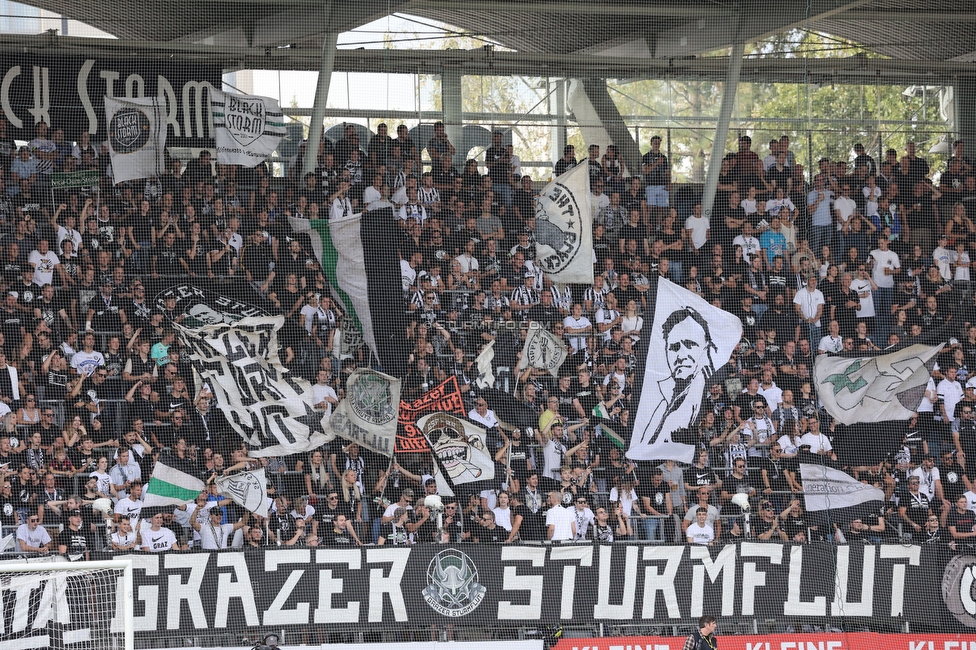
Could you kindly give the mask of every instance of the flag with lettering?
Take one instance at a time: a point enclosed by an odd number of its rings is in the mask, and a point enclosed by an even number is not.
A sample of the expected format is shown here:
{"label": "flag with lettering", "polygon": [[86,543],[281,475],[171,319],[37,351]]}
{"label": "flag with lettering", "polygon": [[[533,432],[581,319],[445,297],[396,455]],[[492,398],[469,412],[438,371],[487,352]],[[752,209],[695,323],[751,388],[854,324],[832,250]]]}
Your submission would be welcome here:
{"label": "flag with lettering", "polygon": [[346,396],[334,409],[330,423],[335,434],[360,446],[388,457],[394,454],[396,443],[401,386],[400,379],[366,368],[359,368],[353,372],[346,382]]}
{"label": "flag with lettering", "polygon": [[279,332],[285,324],[284,316],[261,316],[244,318],[232,323],[220,322],[218,315],[200,314],[209,323],[193,329],[174,323],[182,342],[190,349],[190,361],[195,371],[211,390],[217,406],[222,412],[230,426],[246,444],[250,457],[279,456],[312,451],[334,438],[326,415],[314,409],[313,389],[307,380],[291,373],[281,361],[279,354],[287,345],[286,338],[279,339]]}
{"label": "flag with lettering", "polygon": [[894,420],[906,420],[911,418],[921,401],[937,356],[945,344],[931,345],[914,344],[886,354],[860,357],[821,355],[815,361],[813,375],[816,391],[827,412],[841,424],[872,423]]}
{"label": "flag with lettering", "polygon": [[286,132],[283,115],[277,101],[268,97],[242,95],[211,90],[209,94],[211,115],[213,120],[216,158],[218,163],[254,167],[264,161],[275,151]]}
{"label": "flag with lettering", "polygon": [[167,131],[167,106],[164,96],[126,99],[118,99],[105,96],[104,101],[108,131],[108,140],[114,184],[131,180],[153,177],[162,177],[165,172],[165,150]]}
{"label": "flag with lettering", "polygon": [[266,486],[265,469],[262,467],[252,471],[244,471],[226,476],[218,476],[215,480],[222,495],[230,499],[250,512],[262,517],[267,517],[269,512]]}
{"label": "flag with lettering", "polygon": [[592,284],[594,280],[592,230],[592,213],[590,205],[589,169],[585,163],[575,166],[546,185],[535,199],[535,222],[533,234],[536,245],[536,264],[545,272],[552,282],[561,284],[574,283]]}
{"label": "flag with lettering", "polygon": [[883,490],[858,480],[841,470],[825,464],[816,464],[799,462],[799,466],[804,493],[805,509],[811,512],[825,510],[835,511],[839,509],[855,506],[872,501],[885,501],[885,494]]}

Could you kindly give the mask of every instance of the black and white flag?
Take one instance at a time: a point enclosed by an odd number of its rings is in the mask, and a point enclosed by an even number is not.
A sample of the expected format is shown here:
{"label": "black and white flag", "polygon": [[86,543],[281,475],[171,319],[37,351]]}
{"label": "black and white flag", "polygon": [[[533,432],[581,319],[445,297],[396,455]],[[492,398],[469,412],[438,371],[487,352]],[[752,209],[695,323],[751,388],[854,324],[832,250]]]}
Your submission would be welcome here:
{"label": "black and white flag", "polygon": [[872,501],[885,501],[885,491],[859,481],[843,471],[824,464],[811,464],[800,462],[799,467],[804,491],[805,509],[811,512],[829,509],[833,511],[858,505]]}
{"label": "black and white flag", "polygon": [[633,419],[634,427],[626,457],[638,460],[671,459],[687,463],[692,463],[695,449],[695,429],[704,393],[713,374],[728,361],[742,337],[742,324],[735,315],[711,305],[698,295],[663,278],[657,278],[653,314],[645,314],[645,321],[653,320],[648,340],[639,404]]}
{"label": "black and white flag", "polygon": [[210,108],[213,121],[217,163],[254,167],[264,161],[275,151],[286,132],[283,115],[276,100],[267,97],[239,95],[210,90]]}
{"label": "black and white flag", "polygon": [[579,283],[592,284],[594,279],[593,267],[592,214],[589,201],[590,194],[588,165],[582,164],[572,168],[546,185],[535,200],[535,226],[533,231],[537,253],[536,263],[555,284]]}
{"label": "black and white flag", "polygon": [[817,393],[827,412],[839,422],[848,425],[861,422],[874,423],[885,421],[910,419],[921,401],[937,355],[945,345],[914,344],[886,354],[866,357],[854,357],[822,355],[817,358],[813,370],[813,377]]}
{"label": "black and white flag", "polygon": [[268,503],[266,485],[265,471],[263,467],[252,471],[245,471],[235,474],[217,477],[216,482],[222,494],[252,513],[264,518],[268,517]]}
{"label": "black and white flag", "polygon": [[165,172],[165,151],[167,132],[167,104],[164,96],[127,99],[118,99],[105,96],[104,102],[108,132],[108,140],[114,183],[118,184],[129,180],[163,176]]}
{"label": "black and white flag", "polygon": [[401,389],[401,380],[371,369],[361,368],[353,372],[346,383],[346,396],[335,408],[331,417],[330,426],[335,434],[360,446],[388,457],[393,456],[395,448]]}
{"label": "black and white flag", "polygon": [[530,368],[547,370],[553,377],[557,377],[561,366],[567,357],[568,353],[562,340],[535,321],[530,321],[519,365],[519,371]]}
{"label": "black and white flag", "polygon": [[[419,418],[417,425],[428,442],[435,457],[438,468],[443,468],[450,486],[494,479],[495,464],[487,446],[485,429],[465,418],[446,413],[432,413]],[[439,492],[442,485],[438,480]]]}
{"label": "black and white flag", "polygon": [[334,436],[328,425],[328,417],[313,408],[313,390],[308,381],[291,373],[280,361],[278,332],[284,325],[284,316],[242,318],[234,323],[209,324],[193,329],[176,324],[181,339],[191,350],[190,360],[201,380],[209,385],[217,404],[233,429],[247,443],[249,455],[256,457],[278,456],[310,451],[330,441]]}

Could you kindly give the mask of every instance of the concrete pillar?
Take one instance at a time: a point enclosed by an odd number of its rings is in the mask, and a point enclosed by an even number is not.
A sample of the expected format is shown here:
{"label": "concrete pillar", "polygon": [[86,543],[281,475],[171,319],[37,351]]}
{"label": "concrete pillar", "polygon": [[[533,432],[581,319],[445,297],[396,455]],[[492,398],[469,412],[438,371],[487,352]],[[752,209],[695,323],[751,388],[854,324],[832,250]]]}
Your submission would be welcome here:
{"label": "concrete pillar", "polygon": [[[629,173],[638,176],[641,172],[640,162],[641,156],[639,149],[609,93],[604,79],[583,79],[573,81],[573,90],[571,94],[571,109],[583,133],[586,147],[593,144],[601,145],[601,156],[607,143],[612,143],[616,145]],[[587,158],[587,150],[576,152],[578,158]],[[600,137],[605,133],[605,139]]]}
{"label": "concrete pillar", "polygon": [[976,112],[972,111],[976,103],[976,77],[958,77],[953,88],[953,101],[954,125],[957,138],[964,141],[966,145],[966,154],[971,157],[976,151]]}
{"label": "concrete pillar", "polygon": [[[550,161],[554,164],[562,157],[567,138],[566,129],[566,83],[565,79],[550,81],[551,98],[550,109],[555,118],[551,130]],[[550,171],[549,177],[553,176]]]}
{"label": "concrete pillar", "polygon": [[[462,94],[461,71],[459,67],[443,67],[441,74],[441,88],[443,121],[445,125],[445,132],[450,142],[460,154],[462,150],[463,140],[463,128],[462,113],[463,107]],[[463,167],[464,160],[458,160],[456,155],[454,162],[455,168],[459,169]]]}
{"label": "concrete pillar", "polygon": [[714,200],[720,173],[722,159],[725,154],[725,146],[734,105],[744,52],[744,43],[733,44],[729,64],[729,68],[723,88],[723,95],[710,158],[702,199],[703,214],[707,217],[711,217]]}
{"label": "concrete pillar", "polygon": [[[309,132],[308,142],[303,163],[303,174],[314,171],[317,163],[318,146],[323,135],[325,114],[327,103],[332,72],[334,68],[338,33],[333,31],[326,34],[323,43],[313,108]],[[327,19],[331,12],[327,10]]]}

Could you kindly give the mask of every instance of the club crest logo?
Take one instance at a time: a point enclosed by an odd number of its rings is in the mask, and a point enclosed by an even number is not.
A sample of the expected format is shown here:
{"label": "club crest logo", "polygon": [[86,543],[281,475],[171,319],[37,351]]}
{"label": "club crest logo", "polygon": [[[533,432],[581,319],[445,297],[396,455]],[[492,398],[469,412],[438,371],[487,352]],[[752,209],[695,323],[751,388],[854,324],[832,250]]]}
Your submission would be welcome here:
{"label": "club crest logo", "polygon": [[947,608],[959,622],[969,627],[976,627],[976,557],[968,555],[961,555],[952,558],[947,564],[943,574],[942,589],[942,597]]}
{"label": "club crest logo", "polygon": [[372,424],[380,426],[390,423],[396,418],[396,414],[390,382],[376,373],[367,372],[361,374],[354,382],[349,385],[349,404],[356,415],[363,420]]}
{"label": "club crest logo", "polygon": [[561,366],[566,357],[566,351],[560,342],[546,332],[540,327],[535,327],[529,330],[526,351],[527,360],[530,367],[552,371]]}
{"label": "club crest logo", "polygon": [[242,505],[247,511],[256,512],[260,507],[265,497],[265,491],[258,476],[249,472],[242,472],[220,481],[221,491],[232,493],[237,497],[236,501]]}
{"label": "club crest logo", "polygon": [[149,118],[142,110],[132,107],[123,107],[114,114],[109,125],[109,134],[112,150],[118,153],[133,153],[143,148],[149,140],[151,131],[151,122]]}
{"label": "club crest logo", "polygon": [[422,593],[424,599],[432,609],[443,616],[455,618],[464,616],[474,611],[480,605],[486,594],[486,588],[479,583],[479,573],[476,565],[466,554],[456,549],[447,549],[435,555],[428,566],[427,575],[427,586]]}
{"label": "club crest logo", "polygon": [[231,137],[242,146],[246,147],[262,136],[265,130],[266,115],[264,102],[262,98],[256,97],[239,97],[227,94],[224,106],[224,125]]}

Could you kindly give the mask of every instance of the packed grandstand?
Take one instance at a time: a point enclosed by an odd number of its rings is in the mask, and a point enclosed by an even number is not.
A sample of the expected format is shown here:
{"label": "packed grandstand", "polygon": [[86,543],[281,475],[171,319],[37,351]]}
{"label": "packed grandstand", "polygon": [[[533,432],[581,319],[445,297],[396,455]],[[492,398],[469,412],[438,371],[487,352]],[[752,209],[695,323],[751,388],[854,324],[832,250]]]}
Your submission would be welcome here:
{"label": "packed grandstand", "polygon": [[[538,194],[548,180],[525,176],[499,130],[481,159],[459,160],[440,123],[426,143],[413,140],[406,126],[380,126],[366,143],[351,126],[337,140],[321,139],[315,171],[301,175],[301,151],[286,177],[272,177],[268,166],[219,165],[205,149],[189,162],[167,157],[164,174],[117,183],[108,146],[39,121],[34,138],[18,147],[0,119],[3,306],[0,321],[0,406],[7,430],[0,442],[0,521],[10,555],[60,554],[74,560],[115,554],[414,545],[466,549],[492,544],[533,548],[545,542],[707,546],[765,542],[805,546],[837,567],[832,545],[938,546],[941,562],[976,545],[976,495],[969,467],[976,454],[976,316],[969,274],[976,247],[976,178],[963,142],[955,142],[937,184],[912,144],[877,161],[855,142],[853,160],[820,159],[816,170],[799,166],[786,134],[759,147],[746,135],[723,161],[712,210],[704,213],[699,187],[672,187],[669,162],[657,137],[636,171],[626,169],[613,145],[578,152],[568,145],[552,176],[582,178],[588,193],[579,203],[591,228],[592,283],[552,282],[553,228]],[[310,423],[337,410],[356,371],[370,366],[398,376],[401,405],[450,398],[455,419],[433,430],[455,442],[411,440],[402,420],[394,454],[378,452],[343,434],[301,453],[259,454],[223,403],[193,329],[230,327],[251,313],[278,317],[276,363],[311,386]],[[829,414],[819,393],[850,381],[850,368],[821,382],[814,375],[818,357],[872,358],[910,343],[934,347],[907,417],[877,417],[899,423],[850,429]],[[325,260],[317,225],[361,215],[380,225],[395,257],[393,264],[365,245],[365,269],[393,269],[400,295],[371,307],[373,320],[396,324],[390,363],[381,365],[340,296],[336,265]],[[639,414],[646,367],[668,365],[680,386],[682,355],[703,343],[718,350],[720,333],[675,334],[704,310],[682,302],[681,317],[655,331],[655,297],[660,301],[665,280],[726,315],[727,357],[704,375],[700,401],[664,395],[665,414]],[[834,482],[872,486],[874,499],[811,506],[803,465],[830,468]],[[444,481],[462,452],[449,450],[474,425],[490,467],[467,469],[490,480]],[[249,505],[227,492],[227,479],[264,469],[266,502]],[[148,506],[153,481],[166,482],[164,497],[182,502]],[[654,456],[662,433],[687,451]],[[635,453],[636,421],[647,425],[648,447]],[[549,334],[536,349],[525,343],[540,328]],[[794,555],[783,585],[803,572]],[[644,358],[657,339],[667,359]],[[689,414],[679,428],[668,424],[677,413]],[[85,183],[64,189],[69,176]]]}

